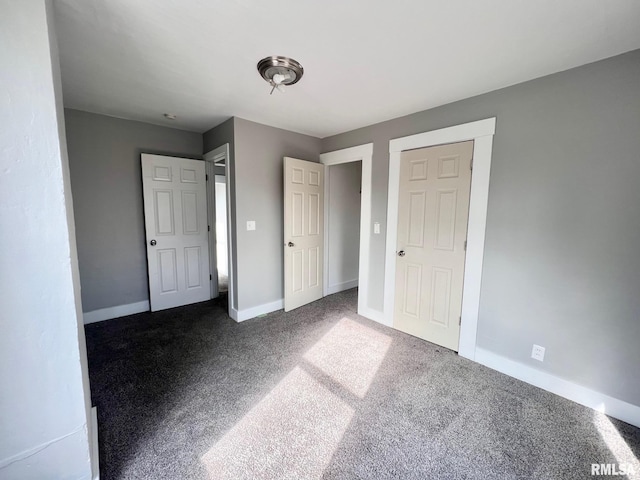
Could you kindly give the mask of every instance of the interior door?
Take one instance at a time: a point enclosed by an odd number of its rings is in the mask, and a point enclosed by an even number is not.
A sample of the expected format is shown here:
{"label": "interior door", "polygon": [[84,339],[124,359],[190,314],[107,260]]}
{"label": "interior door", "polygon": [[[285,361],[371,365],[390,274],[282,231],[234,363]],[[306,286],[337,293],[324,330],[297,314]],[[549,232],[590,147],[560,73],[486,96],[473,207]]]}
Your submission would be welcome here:
{"label": "interior door", "polygon": [[211,295],[210,284],[205,165],[203,161],[148,154],[142,154],[143,192],[151,310],[155,311],[187,304],[208,300]]}
{"label": "interior door", "polygon": [[285,289],[284,310],[289,311],[321,298],[323,294],[323,286],[324,194],[324,166],[318,163],[284,157],[284,273]]}
{"label": "interior door", "polygon": [[394,327],[405,332],[453,350],[458,351],[470,190],[473,141],[402,152],[401,156],[398,225]]}

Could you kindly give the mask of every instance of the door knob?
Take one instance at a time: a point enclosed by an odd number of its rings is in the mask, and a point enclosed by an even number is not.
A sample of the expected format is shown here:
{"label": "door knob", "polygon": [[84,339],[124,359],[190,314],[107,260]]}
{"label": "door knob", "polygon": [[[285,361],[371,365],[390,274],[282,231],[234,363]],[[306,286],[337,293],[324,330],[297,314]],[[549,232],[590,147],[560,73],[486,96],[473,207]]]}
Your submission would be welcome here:
{"label": "door knob", "polygon": [[293,247],[295,246],[293,242],[288,242],[287,246],[289,247]]}
{"label": "door knob", "polygon": [[153,239],[150,241],[150,245],[152,246],[155,246],[157,243],[155,239]]}
{"label": "door knob", "polygon": [[404,250],[400,250],[397,254],[399,255],[397,256],[403,257],[405,256],[405,252]]}

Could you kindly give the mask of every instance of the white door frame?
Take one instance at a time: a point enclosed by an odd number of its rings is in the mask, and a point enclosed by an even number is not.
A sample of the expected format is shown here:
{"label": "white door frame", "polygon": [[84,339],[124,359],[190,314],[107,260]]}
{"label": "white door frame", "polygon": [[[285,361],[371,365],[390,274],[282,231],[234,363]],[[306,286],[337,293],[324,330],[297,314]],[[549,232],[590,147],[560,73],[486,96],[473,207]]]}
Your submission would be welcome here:
{"label": "white door frame", "polygon": [[361,145],[321,154],[320,161],[325,167],[325,191],[324,200],[325,204],[324,227],[324,276],[323,295],[327,296],[328,286],[329,254],[328,248],[329,242],[329,192],[330,184],[328,170],[329,166],[359,161],[362,162],[361,197],[360,232],[358,289],[358,314],[374,320],[378,317],[369,311],[368,305],[370,248],[372,229],[371,207],[372,187],[372,165],[373,143]]}
{"label": "white door frame", "polygon": [[[229,145],[230,144],[226,143],[204,154],[203,158],[208,163],[215,164],[224,161],[225,165],[226,190],[227,202],[227,238],[228,260],[228,314],[232,319],[237,310],[234,301],[234,277],[233,262],[234,254],[232,240],[231,194],[232,173],[230,168]],[[209,223],[215,231],[215,209],[208,209],[208,219]],[[210,253],[217,262],[215,253],[216,245],[214,241],[209,244]],[[209,182],[207,182],[207,189],[215,188],[215,179],[209,176]],[[217,276],[217,264],[213,273]],[[216,296],[218,295],[217,288],[217,279],[216,282]]]}
{"label": "white door frame", "polygon": [[205,168],[207,179],[206,185],[207,207],[207,218],[208,228],[209,248],[210,270],[210,288],[211,290],[210,299],[217,298],[219,294],[217,267],[217,252],[215,246],[217,243],[217,234],[215,226],[215,184],[211,187],[209,183],[215,174],[214,161],[205,161]]}
{"label": "white door frame", "polygon": [[399,189],[400,160],[402,151],[473,140],[474,144],[472,163],[473,168],[471,182],[470,201],[463,292],[459,355],[474,360],[475,356],[481,280],[484,250],[490,170],[493,138],[495,131],[496,117],[391,140],[388,145],[390,154],[385,268],[384,305],[384,317],[388,325],[393,325],[395,289],[396,254]]}

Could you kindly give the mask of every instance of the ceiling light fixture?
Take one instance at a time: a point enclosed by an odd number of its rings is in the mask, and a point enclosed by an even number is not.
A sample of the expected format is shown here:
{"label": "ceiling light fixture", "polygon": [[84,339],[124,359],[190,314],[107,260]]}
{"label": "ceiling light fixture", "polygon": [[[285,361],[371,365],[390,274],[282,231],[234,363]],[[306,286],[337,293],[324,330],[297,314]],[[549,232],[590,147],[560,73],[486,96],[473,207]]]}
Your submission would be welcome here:
{"label": "ceiling light fixture", "polygon": [[257,68],[260,74],[272,87],[270,94],[276,89],[284,94],[284,86],[292,85],[298,82],[302,76],[304,72],[303,68],[299,62],[288,57],[276,56],[270,56],[258,61]]}

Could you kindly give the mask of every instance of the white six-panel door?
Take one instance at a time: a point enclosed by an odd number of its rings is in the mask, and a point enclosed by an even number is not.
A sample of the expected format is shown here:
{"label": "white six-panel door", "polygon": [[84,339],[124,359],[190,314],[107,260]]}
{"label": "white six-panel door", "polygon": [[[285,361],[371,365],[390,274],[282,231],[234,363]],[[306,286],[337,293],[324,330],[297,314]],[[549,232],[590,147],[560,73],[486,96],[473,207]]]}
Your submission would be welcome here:
{"label": "white six-panel door", "polygon": [[148,154],[142,154],[141,162],[142,166],[144,207],[151,310],[155,311],[207,300],[211,297],[210,283],[205,166],[203,161]]}
{"label": "white six-panel door", "polygon": [[471,141],[460,143],[426,148],[402,152],[400,170],[399,200],[394,327],[405,332],[453,350],[458,350],[469,201],[473,145]]}
{"label": "white six-panel door", "polygon": [[323,292],[324,190],[324,166],[317,163],[284,157],[284,275],[285,287],[284,310],[288,311],[322,298]]}

